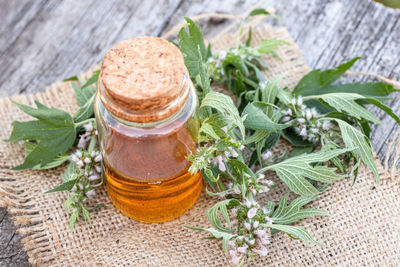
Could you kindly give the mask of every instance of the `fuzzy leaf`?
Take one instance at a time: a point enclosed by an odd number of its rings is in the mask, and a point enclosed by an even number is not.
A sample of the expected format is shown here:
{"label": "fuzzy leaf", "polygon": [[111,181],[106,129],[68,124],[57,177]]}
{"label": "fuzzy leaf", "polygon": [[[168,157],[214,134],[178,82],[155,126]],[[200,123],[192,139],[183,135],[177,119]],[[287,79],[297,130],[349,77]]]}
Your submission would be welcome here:
{"label": "fuzzy leaf", "polygon": [[313,239],[311,235],[306,231],[304,227],[300,226],[294,226],[275,224],[271,224],[273,225],[262,225],[265,227],[278,230],[284,232],[293,237],[302,241],[307,245],[310,245],[310,243],[313,243],[320,246],[324,246],[324,244],[320,243]]}
{"label": "fuzzy leaf", "polygon": [[201,107],[209,107],[213,108],[217,110],[222,114],[224,114],[229,122],[235,126],[239,128],[243,139],[245,135],[245,129],[243,124],[242,119],[239,115],[238,111],[230,97],[221,93],[215,92],[209,92],[205,97],[202,102]]}
{"label": "fuzzy leaf", "polygon": [[[226,232],[230,232],[234,231],[230,228],[230,220],[229,218],[227,206],[232,203],[239,204],[240,204],[238,200],[234,199],[228,199],[217,203],[211,208],[206,211],[206,215],[210,223],[217,229]],[[227,223],[228,224],[228,228],[224,227],[221,222],[220,215],[222,216]]]}
{"label": "fuzzy leaf", "polygon": [[301,209],[304,205],[310,202],[316,198],[314,197],[300,197],[291,202],[288,206],[287,204],[288,193],[284,196],[283,196],[278,206],[274,212],[270,216],[274,223],[279,224],[290,224],[296,222],[301,219],[315,216],[319,215],[326,216],[330,215],[326,212],[321,210],[315,209]]}
{"label": "fuzzy leaf", "polygon": [[222,239],[223,247],[225,254],[228,255],[228,241],[234,237],[235,237],[235,235],[225,232],[221,232],[215,229],[211,228],[202,228],[186,226],[184,227],[194,230],[201,231],[205,231],[211,233],[214,238],[218,239]]}
{"label": "fuzzy leaf", "polygon": [[262,108],[263,108],[264,104],[260,102],[253,102],[248,104],[245,108],[242,113],[242,117],[245,117],[244,124],[246,128],[256,130],[279,131],[286,128],[290,126],[289,124],[281,124],[273,122],[265,113]]}
{"label": "fuzzy leaf", "polygon": [[332,158],[349,151],[349,149],[335,149],[337,150],[321,151],[310,154],[303,154],[299,156],[289,158],[279,163],[263,168],[256,173],[258,174],[263,172],[266,170],[271,169],[275,171],[280,179],[285,183],[286,183],[291,191],[302,196],[313,196],[318,194],[318,190],[309,182],[304,178],[306,177],[313,180],[326,183],[330,183],[336,179],[340,178],[341,176],[335,173],[335,169],[324,166],[318,166],[314,167],[310,165],[312,163],[329,161]]}
{"label": "fuzzy leaf", "polygon": [[369,121],[376,123],[381,123],[375,116],[359,104],[354,101],[360,99],[364,99],[364,97],[360,95],[356,94],[348,93],[331,93],[329,94],[318,95],[318,97],[340,112],[344,112],[360,120],[363,118]]}
{"label": "fuzzy leaf", "polygon": [[[185,17],[187,24],[180,30],[178,34],[179,42],[179,47],[181,51],[184,55],[185,64],[189,72],[191,79],[195,80],[200,73],[200,69],[202,68],[203,60],[205,60],[207,56],[207,51],[204,42],[203,35],[198,26],[189,18]],[[188,28],[188,33],[185,29],[186,25]]]}
{"label": "fuzzy leaf", "polygon": [[355,152],[359,155],[361,159],[371,170],[374,174],[379,183],[380,177],[376,165],[374,161],[373,152],[368,140],[365,135],[355,128],[346,122],[342,120],[338,119],[334,119],[338,124],[341,131],[343,141],[347,147],[355,147]]}

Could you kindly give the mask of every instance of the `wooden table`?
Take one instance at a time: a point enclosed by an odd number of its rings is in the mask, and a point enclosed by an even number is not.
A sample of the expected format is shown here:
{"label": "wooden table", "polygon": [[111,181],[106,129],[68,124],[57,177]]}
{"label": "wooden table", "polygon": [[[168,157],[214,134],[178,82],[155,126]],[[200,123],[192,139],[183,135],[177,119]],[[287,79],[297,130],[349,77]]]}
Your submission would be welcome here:
{"label": "wooden table", "polygon": [[[256,4],[256,0],[234,0],[230,1],[200,0],[183,1],[179,0],[158,1],[120,0],[114,1],[100,0],[51,0],[18,0],[12,1],[0,0],[0,97],[22,93],[34,93],[42,90],[51,83],[82,72],[100,61],[109,48],[123,40],[137,35],[153,35],[160,36],[187,16],[218,11],[236,14],[241,14]],[[274,25],[284,25],[300,47],[308,64],[314,68],[326,68],[334,66],[355,56],[363,57],[354,67],[353,71],[365,71],[379,74],[399,80],[400,76],[400,10],[390,9],[369,0],[269,0],[263,1],[263,7],[274,7],[282,19],[268,19]],[[0,266],[29,266],[26,253],[22,251],[21,236],[15,232],[15,227],[6,209],[0,208]],[[370,108],[384,123],[373,128],[372,144],[380,158],[384,157],[387,145],[393,135],[399,128],[392,120],[376,109]],[[211,36],[227,24],[215,25],[204,20],[201,24],[206,36]],[[396,95],[393,100],[386,103],[400,114],[400,96]],[[366,81],[366,77],[347,77],[342,81]]]}

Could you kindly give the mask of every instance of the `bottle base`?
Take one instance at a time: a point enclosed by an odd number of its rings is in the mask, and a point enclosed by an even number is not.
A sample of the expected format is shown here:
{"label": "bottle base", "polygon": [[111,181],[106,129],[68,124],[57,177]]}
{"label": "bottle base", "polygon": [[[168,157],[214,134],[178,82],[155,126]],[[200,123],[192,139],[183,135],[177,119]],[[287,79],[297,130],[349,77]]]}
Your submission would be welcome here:
{"label": "bottle base", "polygon": [[122,179],[118,179],[105,165],[106,186],[110,198],[114,205],[125,215],[137,221],[152,223],[157,223],[172,220],[180,216],[192,207],[200,196],[203,186],[203,180],[200,172],[192,175],[188,172],[176,178],[162,182],[158,184],[152,183],[144,183]]}

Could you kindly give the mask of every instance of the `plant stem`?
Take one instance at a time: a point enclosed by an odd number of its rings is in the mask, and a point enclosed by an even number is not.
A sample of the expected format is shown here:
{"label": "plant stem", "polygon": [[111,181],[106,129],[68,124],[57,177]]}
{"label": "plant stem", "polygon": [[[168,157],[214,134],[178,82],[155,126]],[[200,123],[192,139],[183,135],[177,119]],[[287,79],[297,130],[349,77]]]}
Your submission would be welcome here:
{"label": "plant stem", "polygon": [[88,123],[93,122],[96,120],[93,118],[91,118],[77,123],[75,123],[75,128],[78,128],[76,127],[82,126]]}

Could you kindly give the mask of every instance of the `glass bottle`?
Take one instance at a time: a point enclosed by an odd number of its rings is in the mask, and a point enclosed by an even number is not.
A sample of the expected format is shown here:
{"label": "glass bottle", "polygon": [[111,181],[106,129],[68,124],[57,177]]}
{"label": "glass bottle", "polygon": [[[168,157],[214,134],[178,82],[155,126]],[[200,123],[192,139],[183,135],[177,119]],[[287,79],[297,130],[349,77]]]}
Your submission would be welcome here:
{"label": "glass bottle", "polygon": [[196,140],[198,129],[197,108],[198,102],[195,90],[187,72],[182,55],[177,47],[168,41],[160,38],[145,36],[127,40],[112,48],[106,55],[102,63],[95,103],[95,116],[97,121],[107,189],[113,204],[124,214],[136,220],[147,222],[161,222],[177,218],[190,208],[200,196],[203,185],[201,173],[191,175],[188,171],[190,164],[185,158],[191,153],[195,153],[197,147]]}

